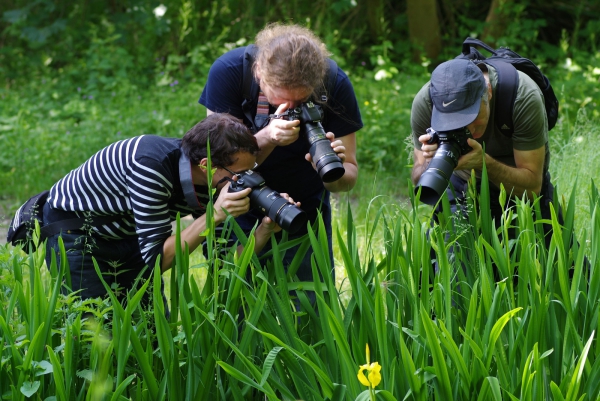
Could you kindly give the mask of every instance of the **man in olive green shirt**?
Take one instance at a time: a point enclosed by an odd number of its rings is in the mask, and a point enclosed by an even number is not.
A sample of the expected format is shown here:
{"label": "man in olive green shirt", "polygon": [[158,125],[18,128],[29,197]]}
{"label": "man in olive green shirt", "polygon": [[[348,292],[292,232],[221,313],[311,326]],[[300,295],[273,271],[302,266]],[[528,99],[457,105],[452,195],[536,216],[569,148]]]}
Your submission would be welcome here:
{"label": "man in olive green shirt", "polygon": [[498,80],[496,71],[492,66],[463,59],[454,59],[441,64],[432,72],[431,81],[424,85],[415,97],[412,107],[411,124],[414,147],[414,165],[412,171],[412,182],[417,184],[438,150],[438,143],[428,144],[431,137],[425,130],[430,127],[439,132],[456,130],[466,127],[472,136],[466,141],[472,150],[459,157],[450,181],[454,190],[446,189],[453,209],[465,202],[467,183],[473,169],[479,179],[483,166],[483,145],[485,145],[485,161],[490,187],[492,216],[499,225],[502,209],[498,199],[500,183],[511,197],[522,197],[526,194],[529,200],[539,195],[543,197],[541,204],[544,217],[550,217],[549,204],[552,200],[553,190],[548,171],[550,157],[548,145],[548,128],[543,96],[537,84],[523,72],[518,72],[518,89],[513,111],[514,133],[509,137],[501,133],[494,121],[495,97]]}

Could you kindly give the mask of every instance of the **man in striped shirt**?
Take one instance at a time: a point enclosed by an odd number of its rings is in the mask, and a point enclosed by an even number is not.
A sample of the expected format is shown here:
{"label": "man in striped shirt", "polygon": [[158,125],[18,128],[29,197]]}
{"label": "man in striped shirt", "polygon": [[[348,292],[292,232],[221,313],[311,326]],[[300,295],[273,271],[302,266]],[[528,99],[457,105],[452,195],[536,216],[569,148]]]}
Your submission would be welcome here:
{"label": "man in striped shirt", "polygon": [[[61,234],[67,252],[73,291],[79,291],[83,299],[107,295],[105,289],[94,268],[92,256],[96,259],[105,280],[112,288],[129,289],[146,265],[143,278],[149,278],[158,258],[163,273],[173,265],[175,252],[175,239],[171,224],[179,213],[183,216],[190,214],[195,218],[194,222],[180,233],[182,244],[187,243],[191,253],[203,241],[207,223],[205,213],[209,198],[209,186],[207,172],[207,141],[210,143],[212,167],[216,167],[210,187],[215,190],[214,219],[217,225],[227,218],[226,211],[234,217],[248,212],[250,188],[230,193],[228,189],[234,174],[252,169],[255,165],[258,148],[257,141],[246,126],[237,119],[227,114],[213,114],[198,123],[181,139],[144,135],[116,142],[99,151],[83,164],[65,176],[52,187],[44,211],[44,226],[60,221],[83,217],[92,223],[83,225],[82,229],[53,234],[47,241],[47,257],[48,267],[53,252],[58,250],[58,238]],[[255,235],[257,250],[261,250],[274,231],[280,230],[271,219],[266,216],[257,228]],[[93,224],[101,216],[109,221],[104,224]]]}

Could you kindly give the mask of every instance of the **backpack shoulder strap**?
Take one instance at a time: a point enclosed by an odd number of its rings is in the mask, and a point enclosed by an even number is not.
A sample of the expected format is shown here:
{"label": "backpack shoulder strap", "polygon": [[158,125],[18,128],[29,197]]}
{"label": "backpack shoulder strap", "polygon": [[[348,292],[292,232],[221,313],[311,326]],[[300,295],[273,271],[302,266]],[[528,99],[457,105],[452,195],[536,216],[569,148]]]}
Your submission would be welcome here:
{"label": "backpack shoulder strap", "polygon": [[[496,69],[498,80],[495,96],[495,110],[494,117],[497,128],[507,137],[511,137],[514,132],[513,113],[513,109],[516,97],[519,81],[517,69],[509,62],[502,58],[521,57],[517,54],[505,48],[495,49],[478,39],[467,37],[464,41],[462,47],[462,53],[456,58],[464,58],[488,64]],[[492,54],[489,58],[484,57],[481,53],[472,46],[478,46],[483,48]]]}
{"label": "backpack shoulder strap", "polygon": [[254,123],[254,119],[259,88],[257,83],[255,81],[252,72],[252,68],[257,50],[257,47],[253,44],[249,44],[245,49],[243,61],[242,82],[243,94],[244,100],[242,104],[242,109],[246,118],[250,121],[255,133],[256,131],[256,127]]}
{"label": "backpack shoulder strap", "polygon": [[496,69],[498,78],[498,83],[496,89],[495,111],[494,116],[497,128],[506,136],[510,137],[514,132],[513,113],[513,109],[516,98],[519,81],[518,73],[516,69],[511,63],[505,62],[499,59],[489,58],[484,61]]}

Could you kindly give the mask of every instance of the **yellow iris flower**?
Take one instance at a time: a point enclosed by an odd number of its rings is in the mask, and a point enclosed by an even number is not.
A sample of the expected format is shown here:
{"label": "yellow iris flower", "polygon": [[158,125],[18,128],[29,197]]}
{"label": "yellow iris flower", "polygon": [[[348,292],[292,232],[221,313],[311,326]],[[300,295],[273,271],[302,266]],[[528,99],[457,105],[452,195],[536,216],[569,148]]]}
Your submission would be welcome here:
{"label": "yellow iris flower", "polygon": [[[370,363],[370,352],[368,344],[366,346],[366,359],[367,363],[360,366],[357,376],[360,382],[364,385],[368,387],[373,388],[377,386],[381,381],[381,365],[377,362]],[[368,372],[366,377],[364,371]]]}

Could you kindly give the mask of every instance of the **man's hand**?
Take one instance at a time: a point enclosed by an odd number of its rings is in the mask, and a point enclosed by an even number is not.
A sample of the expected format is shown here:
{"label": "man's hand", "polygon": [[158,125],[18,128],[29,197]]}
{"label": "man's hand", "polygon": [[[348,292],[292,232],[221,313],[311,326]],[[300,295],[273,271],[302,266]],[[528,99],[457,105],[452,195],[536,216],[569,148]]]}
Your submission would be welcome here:
{"label": "man's hand", "polygon": [[[346,154],[345,156],[346,148],[341,140],[335,140],[335,135],[331,132],[327,132],[326,137],[330,140],[331,148],[337,155],[341,160],[342,163],[344,163],[346,159]],[[305,159],[310,162],[316,171],[316,166],[309,152],[305,155]]]}
{"label": "man's hand", "polygon": [[[260,225],[257,228],[257,238],[259,232],[264,235],[270,236],[270,234],[279,232],[283,229],[274,221],[266,215],[262,220]],[[289,203],[293,204],[297,207],[300,207],[301,203],[300,202],[296,202],[286,193],[280,193],[280,196],[287,200]]]}
{"label": "man's hand", "polygon": [[[262,220],[260,225],[257,228],[255,232],[255,252],[260,252],[264,247],[269,240],[272,234],[278,232],[283,229],[278,225],[272,219],[267,216],[265,216]],[[290,203],[294,204],[298,207],[300,207],[300,202],[294,202],[292,198],[286,193],[279,193],[284,198]]]}
{"label": "man's hand", "polygon": [[419,136],[418,140],[422,144],[420,149],[415,147],[413,150],[413,157],[414,161],[412,170],[411,175],[412,182],[416,185],[420,178],[427,168],[432,159],[435,155],[437,151],[438,147],[438,143],[428,144],[428,142],[431,138],[431,134],[424,134]]}
{"label": "man's hand", "polygon": [[239,192],[228,192],[231,182],[228,182],[222,189],[214,205],[215,210],[214,215],[215,222],[218,224],[224,221],[227,216],[224,210],[234,217],[239,216],[249,211],[250,201],[248,197],[251,191],[251,188],[246,188]]}
{"label": "man's hand", "polygon": [[428,144],[428,142],[431,138],[431,134],[424,134],[419,137],[418,140],[422,143],[421,150],[423,156],[427,162],[428,164],[434,156],[437,151],[438,147],[438,143]]}
{"label": "man's hand", "polygon": [[[300,121],[298,120],[289,121],[284,119],[278,118],[280,119],[272,119],[267,127],[267,133],[270,143],[276,146],[287,146],[294,142],[298,139],[300,130],[299,127]],[[282,103],[277,109],[275,115],[283,114],[288,108],[288,103]]]}
{"label": "man's hand", "polygon": [[[223,209],[227,210],[228,213],[235,217],[245,213],[249,210],[250,200],[248,196],[252,189],[247,188],[242,191],[229,193],[230,181],[221,188],[221,192],[214,204],[214,219],[216,224],[219,224],[226,220],[227,215]],[[196,249],[204,239],[205,232],[207,228],[206,214],[203,214],[180,233],[181,245],[183,248],[187,243],[190,253]],[[163,272],[171,268],[175,257],[176,241],[176,236],[172,235],[165,240],[163,247],[163,256],[161,264],[161,271]]]}
{"label": "man's hand", "polygon": [[483,168],[483,149],[481,144],[472,138],[468,138],[467,141],[468,145],[473,149],[471,151],[465,154],[458,159],[458,164],[454,170],[470,170],[474,169],[478,171]]}

